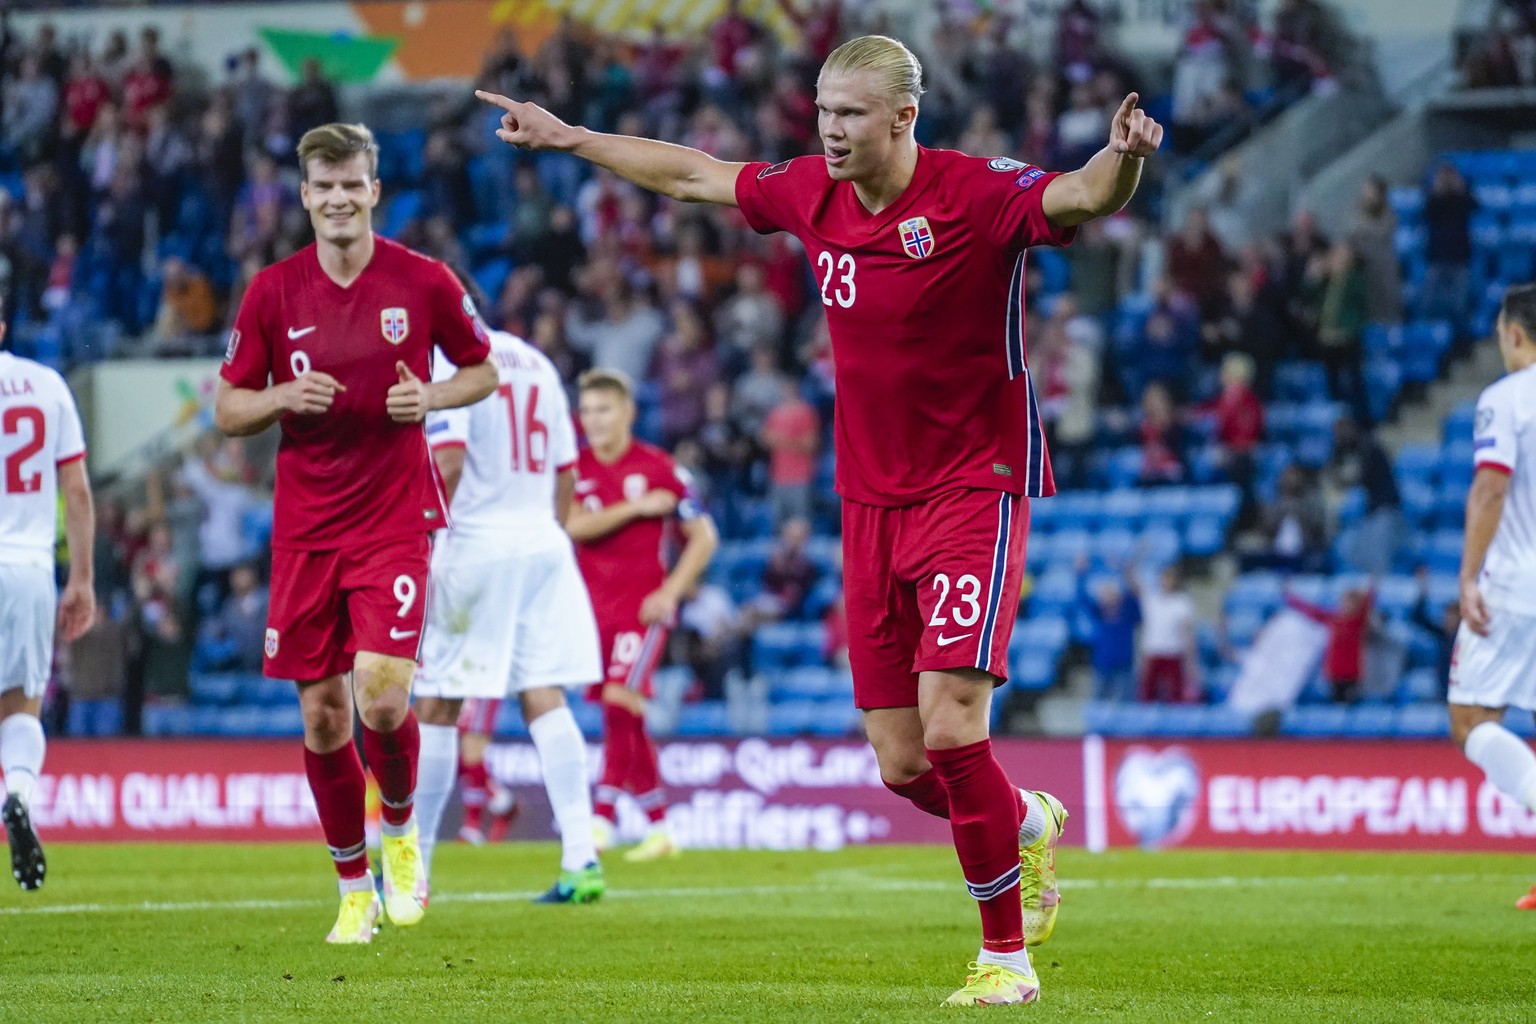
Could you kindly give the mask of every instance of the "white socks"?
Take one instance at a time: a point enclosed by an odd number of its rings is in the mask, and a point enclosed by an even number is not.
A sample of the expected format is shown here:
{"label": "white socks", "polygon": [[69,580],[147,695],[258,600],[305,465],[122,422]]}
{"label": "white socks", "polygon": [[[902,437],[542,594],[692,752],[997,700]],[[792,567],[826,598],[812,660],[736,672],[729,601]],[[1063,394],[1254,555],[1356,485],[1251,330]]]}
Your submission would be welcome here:
{"label": "white socks", "polygon": [[415,808],[420,826],[420,847],[425,866],[430,877],[432,857],[445,809],[455,785],[458,771],[459,737],[457,728],[453,726],[420,724],[420,744],[415,795]]}
{"label": "white socks", "polygon": [[33,794],[44,760],[46,740],[39,718],[25,713],[16,713],[0,722],[0,771],[3,771],[7,792],[17,794],[24,805],[30,807]]}
{"label": "white socks", "polygon": [[1046,832],[1047,812],[1042,803],[1032,791],[1020,790],[1025,813],[1019,832],[1019,841],[1021,845],[1029,845],[1037,841]]}
{"label": "white socks", "polygon": [[994,964],[1003,966],[1025,976],[1034,977],[1034,971],[1026,948],[1014,953],[994,952],[982,949],[977,958],[977,964]]}
{"label": "white socks", "polygon": [[1495,787],[1507,795],[1518,800],[1528,809],[1536,811],[1536,754],[1528,744],[1497,722],[1483,722],[1469,732],[1463,749],[1469,760],[1481,768]]}
{"label": "white socks", "polygon": [[546,789],[560,834],[562,846],[561,868],[565,871],[576,871],[597,860],[593,836],[591,795],[588,786],[585,742],[568,706],[563,706],[540,715],[527,725],[539,756]]}

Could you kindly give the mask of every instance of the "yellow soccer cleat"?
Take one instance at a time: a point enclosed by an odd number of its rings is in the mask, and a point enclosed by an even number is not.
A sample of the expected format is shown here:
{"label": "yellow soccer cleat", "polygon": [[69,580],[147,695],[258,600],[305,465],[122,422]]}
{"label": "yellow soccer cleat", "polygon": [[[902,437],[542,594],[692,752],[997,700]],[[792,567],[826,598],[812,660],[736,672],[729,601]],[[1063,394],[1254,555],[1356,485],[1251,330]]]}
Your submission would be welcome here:
{"label": "yellow soccer cleat", "polygon": [[378,921],[382,913],[382,906],[372,886],[367,889],[347,892],[343,895],[338,916],[333,928],[326,938],[328,944],[365,944],[371,942]]}
{"label": "yellow soccer cleat", "polygon": [[623,859],[628,862],[645,862],[678,857],[681,851],[665,829],[652,829],[642,842],[624,854]]}
{"label": "yellow soccer cleat", "polygon": [[1044,791],[1033,791],[1034,795],[1047,812],[1048,819],[1044,833],[1033,843],[1027,846],[1021,844],[1019,851],[1021,867],[1020,895],[1023,911],[1023,927],[1026,945],[1039,946],[1051,936],[1056,920],[1060,899],[1055,870],[1055,853],[1057,843],[1063,833],[1068,813],[1059,800]]}
{"label": "yellow soccer cleat", "polygon": [[414,926],[423,918],[428,900],[428,882],[419,847],[419,832],[414,820],[409,831],[405,836],[394,837],[386,835],[382,837],[384,907],[392,924],[402,927]]}
{"label": "yellow soccer cleat", "polygon": [[940,1005],[947,1007],[980,1006],[1029,1003],[1038,1000],[1040,986],[1037,978],[1014,971],[1002,965],[973,962],[968,965],[969,974],[964,985]]}
{"label": "yellow soccer cleat", "polygon": [[604,817],[594,815],[592,821],[592,832],[594,844],[597,853],[603,853],[613,846],[616,839],[615,828],[614,824]]}

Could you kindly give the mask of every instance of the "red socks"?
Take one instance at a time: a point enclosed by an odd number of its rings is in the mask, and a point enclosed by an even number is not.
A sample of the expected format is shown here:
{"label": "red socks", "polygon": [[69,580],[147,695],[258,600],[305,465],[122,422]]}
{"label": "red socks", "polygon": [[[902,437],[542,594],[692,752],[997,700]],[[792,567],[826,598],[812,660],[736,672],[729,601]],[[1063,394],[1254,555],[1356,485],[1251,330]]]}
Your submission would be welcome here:
{"label": "red socks", "polygon": [[338,874],[343,879],[357,878],[369,873],[365,836],[366,781],[363,766],[354,745],[349,741],[337,750],[323,754],[304,748],[305,770],[315,801],[322,829]]}
{"label": "red socks", "polygon": [[931,768],[909,782],[901,784],[885,782],[886,787],[897,795],[908,800],[921,810],[929,814],[947,819],[951,817],[948,794],[935,769]]}
{"label": "red socks", "polygon": [[594,814],[616,823],[616,805],[619,795],[626,791],[633,795],[653,823],[663,821],[666,813],[665,795],[661,787],[656,750],[645,730],[644,719],[626,708],[605,702],[602,706],[604,735],[604,768],[594,795]]}
{"label": "red socks", "polygon": [[1024,948],[1019,888],[1020,866],[1017,843],[1022,811],[1019,794],[993,756],[989,738],[963,747],[927,751],[927,757],[946,791],[955,847],[970,894],[978,901],[982,921],[984,949],[995,953],[1016,952]]}
{"label": "red socks", "polygon": [[461,762],[459,774],[462,781],[463,827],[478,830],[482,829],[483,813],[489,794],[489,776],[487,767],[483,761],[475,764],[466,764]]}
{"label": "red socks", "polygon": [[419,725],[413,710],[408,710],[405,719],[393,732],[384,733],[363,727],[364,755],[379,787],[382,804],[382,820],[388,826],[403,826],[409,821],[412,810],[420,742]]}

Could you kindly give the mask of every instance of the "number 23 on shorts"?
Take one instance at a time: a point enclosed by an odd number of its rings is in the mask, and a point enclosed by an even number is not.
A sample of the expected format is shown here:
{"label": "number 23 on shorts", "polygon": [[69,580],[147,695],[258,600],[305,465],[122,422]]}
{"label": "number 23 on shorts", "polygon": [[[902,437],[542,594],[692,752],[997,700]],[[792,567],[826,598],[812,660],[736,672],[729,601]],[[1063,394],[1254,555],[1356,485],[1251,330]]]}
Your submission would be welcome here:
{"label": "number 23 on shorts", "polygon": [[935,574],[919,588],[919,602],[924,611],[926,628],[938,630],[934,641],[941,649],[975,635],[983,614],[983,585],[978,576],[969,572],[956,576],[941,572]]}

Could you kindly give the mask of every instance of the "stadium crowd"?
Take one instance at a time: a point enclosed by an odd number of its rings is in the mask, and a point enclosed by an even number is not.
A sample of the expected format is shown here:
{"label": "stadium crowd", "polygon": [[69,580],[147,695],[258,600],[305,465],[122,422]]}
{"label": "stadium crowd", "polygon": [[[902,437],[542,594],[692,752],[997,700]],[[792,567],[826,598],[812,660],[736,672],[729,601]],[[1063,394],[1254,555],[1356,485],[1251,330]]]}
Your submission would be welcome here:
{"label": "stadium crowd", "polygon": [[[692,668],[696,695],[718,697],[730,671],[751,671],[752,634],[770,622],[822,621],[825,664],[841,665],[843,625],[837,579],[829,429],[835,383],[818,286],[786,236],[756,237],[734,211],[661,201],[560,154],[527,155],[490,143],[494,118],[467,100],[432,104],[421,127],[382,132],[383,231],[471,272],[488,296],[487,319],[537,344],[570,382],[589,365],[617,367],[641,382],[639,434],[673,448],[731,539],[777,538],[750,580],[714,576],[687,607],[672,658]],[[1402,532],[1391,465],[1370,432],[1396,397],[1371,394],[1364,368],[1368,325],[1398,325],[1408,313],[1466,320],[1472,201],[1454,168],[1444,168],[1426,191],[1430,277],[1407,312],[1386,182],[1368,182],[1351,221],[1327,232],[1307,213],[1277,237],[1249,238],[1220,193],[1172,233],[1157,229],[1155,181],[1124,214],[1087,225],[1071,249],[1032,253],[1027,337],[1059,484],[1072,489],[1233,481],[1243,491],[1237,543],[1245,564],[1308,571],[1336,565],[1385,572]],[[0,270],[18,340],[63,363],[111,354],[77,325],[109,321],[157,355],[213,354],[252,274],[309,242],[291,150],[300,133],[346,113],[316,61],[291,88],[274,83],[254,49],[232,57],[226,80],[207,88],[166,58],[155,29],[89,46],[43,28],[27,41],[6,32],[1,43]],[[1094,4],[1073,0],[1060,8],[1050,62],[1031,61],[1006,17],[944,15],[919,49],[929,74],[918,131],[923,144],[1074,167],[1100,146],[1116,103],[1136,86],[1170,109],[1177,148],[1192,152],[1256,106],[1330,82],[1340,36],[1317,0],[1287,0],[1263,27],[1244,3],[1194,2],[1167,89],[1139,80]],[[97,556],[101,622],[60,661],[72,697],[136,726],[140,702],[186,700],[189,671],[259,670],[270,452],[264,443],[212,440],[103,502]],[[564,24],[533,54],[505,32],[475,79],[478,86],[534,100],[573,122],[681,142],[725,159],[784,159],[817,149],[813,75],[827,51],[860,26],[833,0],[804,9],[782,0],[801,30],[798,42],[784,43],[733,5],[702,40],[626,43]],[[1143,584],[1129,556],[1122,567],[1135,582],[1082,594],[1095,625],[1087,644],[1106,693],[1131,694],[1130,663],[1186,658],[1197,623],[1176,571]],[[1273,488],[1261,486],[1260,451],[1280,366],[1299,360],[1321,366],[1330,396],[1348,408],[1320,470],[1292,464]],[[1198,700],[1199,679],[1170,672],[1142,678],[1142,699]],[[1344,491],[1365,489],[1367,510],[1341,545],[1332,524]],[[1135,448],[1129,469],[1105,453]]]}

